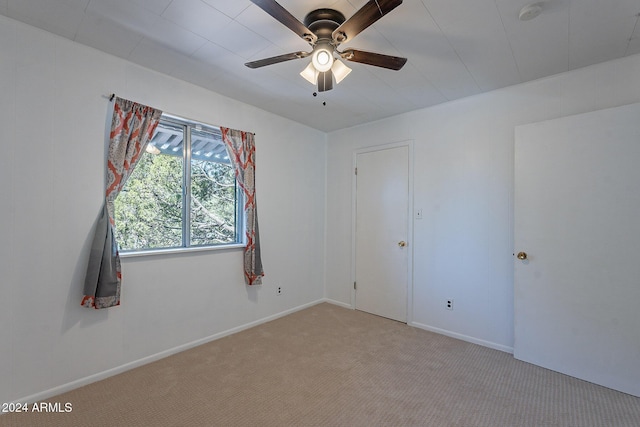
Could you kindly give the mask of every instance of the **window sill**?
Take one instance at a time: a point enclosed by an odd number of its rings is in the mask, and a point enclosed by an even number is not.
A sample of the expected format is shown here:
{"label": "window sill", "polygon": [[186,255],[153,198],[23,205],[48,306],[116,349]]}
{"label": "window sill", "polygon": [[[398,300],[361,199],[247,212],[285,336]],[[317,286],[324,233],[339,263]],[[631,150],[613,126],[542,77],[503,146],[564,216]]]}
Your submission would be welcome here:
{"label": "window sill", "polygon": [[140,251],[120,252],[119,255],[121,259],[159,255],[176,254],[183,254],[197,252],[204,252],[225,250],[234,249],[244,249],[246,245],[244,244],[229,244],[227,245],[211,246],[180,248],[158,249],[146,250]]}

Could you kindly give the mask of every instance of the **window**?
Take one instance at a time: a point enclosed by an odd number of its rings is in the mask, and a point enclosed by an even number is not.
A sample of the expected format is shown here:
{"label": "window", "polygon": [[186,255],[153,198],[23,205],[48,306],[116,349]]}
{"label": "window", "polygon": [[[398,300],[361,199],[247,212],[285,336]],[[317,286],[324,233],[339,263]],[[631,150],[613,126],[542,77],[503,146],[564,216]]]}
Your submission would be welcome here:
{"label": "window", "polygon": [[122,251],[139,251],[159,249],[201,247],[235,244],[242,243],[241,216],[241,196],[227,151],[218,128],[169,116],[163,115],[155,133],[135,169],[115,201],[116,238]]}

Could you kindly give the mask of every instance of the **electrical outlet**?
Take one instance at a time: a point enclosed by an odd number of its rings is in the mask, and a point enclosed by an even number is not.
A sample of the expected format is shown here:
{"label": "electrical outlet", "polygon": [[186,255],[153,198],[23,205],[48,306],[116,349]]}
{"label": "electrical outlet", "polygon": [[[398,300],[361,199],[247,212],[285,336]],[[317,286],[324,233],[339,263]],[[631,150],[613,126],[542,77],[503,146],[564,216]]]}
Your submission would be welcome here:
{"label": "electrical outlet", "polygon": [[446,302],[446,309],[451,310],[453,310],[453,299],[447,299]]}
{"label": "electrical outlet", "polygon": [[276,292],[277,290],[277,295],[282,295],[282,287],[280,286],[278,286]]}

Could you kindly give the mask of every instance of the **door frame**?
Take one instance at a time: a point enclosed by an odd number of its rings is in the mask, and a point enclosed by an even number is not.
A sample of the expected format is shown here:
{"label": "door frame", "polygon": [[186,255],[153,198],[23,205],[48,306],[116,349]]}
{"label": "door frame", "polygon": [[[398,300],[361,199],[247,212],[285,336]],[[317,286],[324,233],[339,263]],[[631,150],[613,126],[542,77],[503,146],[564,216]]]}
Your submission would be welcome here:
{"label": "door frame", "polygon": [[408,184],[407,229],[407,245],[409,252],[407,258],[407,303],[406,310],[407,316],[406,323],[410,325],[413,321],[413,258],[414,254],[413,245],[414,241],[413,230],[413,225],[414,173],[414,140],[405,140],[403,141],[370,146],[354,150],[352,157],[352,166],[351,170],[352,182],[352,196],[351,247],[351,297],[350,302],[351,308],[355,310],[356,306],[356,291],[353,285],[356,280],[356,223],[357,189],[357,177],[355,171],[357,163],[357,156],[361,154],[402,147],[407,147],[408,151]]}

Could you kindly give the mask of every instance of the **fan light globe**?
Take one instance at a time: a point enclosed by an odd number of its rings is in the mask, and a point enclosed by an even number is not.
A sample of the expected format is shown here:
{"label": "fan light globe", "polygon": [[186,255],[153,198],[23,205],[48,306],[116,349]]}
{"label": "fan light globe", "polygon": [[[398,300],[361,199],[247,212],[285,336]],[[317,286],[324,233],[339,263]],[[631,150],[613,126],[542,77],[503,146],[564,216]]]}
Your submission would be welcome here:
{"label": "fan light globe", "polygon": [[318,84],[317,83],[318,77],[318,71],[317,71],[312,63],[309,63],[307,67],[299,74],[304,78],[310,83],[314,85]]}
{"label": "fan light globe", "polygon": [[323,50],[319,52],[318,53],[316,58],[319,65],[324,66],[328,64],[330,59],[330,57],[328,53],[325,51]]}
{"label": "fan light globe", "polygon": [[317,71],[321,72],[325,72],[330,70],[332,66],[334,61],[332,52],[329,48],[322,46],[324,47],[317,48],[312,57],[312,62]]}
{"label": "fan light globe", "polygon": [[331,69],[334,77],[336,81],[336,84],[339,84],[352,70],[339,60],[335,60],[333,65]]}

